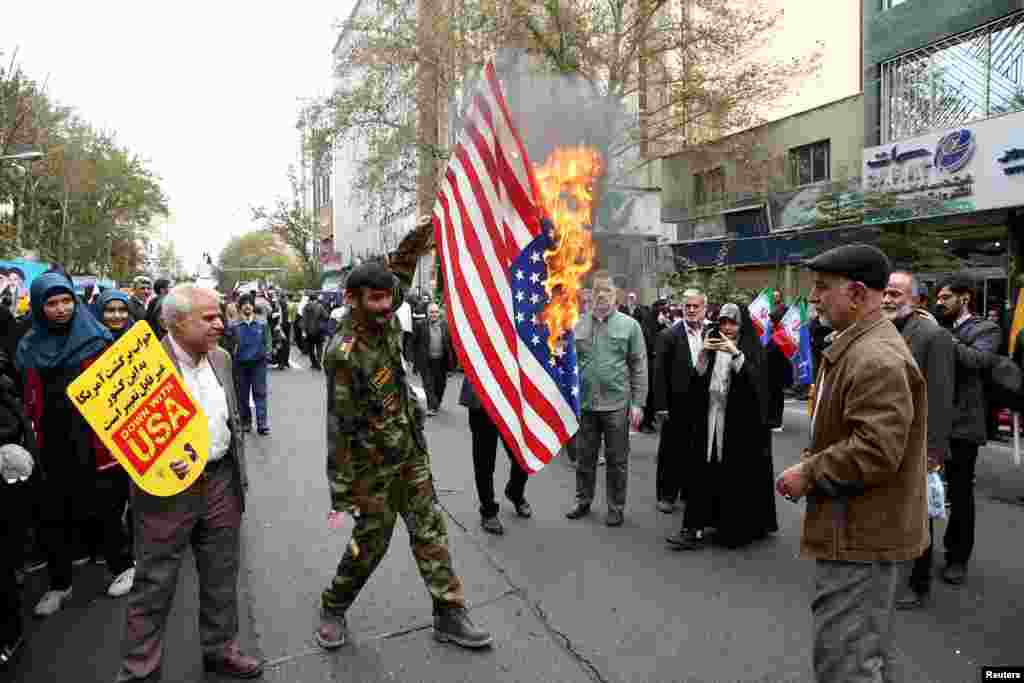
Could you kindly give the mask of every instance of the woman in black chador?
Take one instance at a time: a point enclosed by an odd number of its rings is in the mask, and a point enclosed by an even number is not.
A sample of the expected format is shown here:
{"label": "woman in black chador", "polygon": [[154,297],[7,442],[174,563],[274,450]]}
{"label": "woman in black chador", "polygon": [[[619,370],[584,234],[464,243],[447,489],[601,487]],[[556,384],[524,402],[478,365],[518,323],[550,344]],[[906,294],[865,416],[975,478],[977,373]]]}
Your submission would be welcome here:
{"label": "woman in black chador", "polygon": [[693,410],[699,451],[688,476],[692,484],[680,534],[667,539],[671,546],[680,550],[695,550],[703,545],[708,527],[714,529],[714,542],[727,547],[740,547],[777,531],[770,428],[767,419],[761,379],[763,352],[749,317],[738,305],[729,303],[722,307],[717,326],[708,331],[696,367],[701,383]]}

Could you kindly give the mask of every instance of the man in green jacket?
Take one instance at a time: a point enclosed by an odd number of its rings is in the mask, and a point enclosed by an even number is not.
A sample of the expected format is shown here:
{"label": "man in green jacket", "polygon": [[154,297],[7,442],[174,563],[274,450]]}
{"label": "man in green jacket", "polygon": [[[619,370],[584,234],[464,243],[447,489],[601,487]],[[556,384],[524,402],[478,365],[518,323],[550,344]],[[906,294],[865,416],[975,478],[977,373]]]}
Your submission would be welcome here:
{"label": "man in green jacket", "polygon": [[646,347],[641,327],[634,318],[615,310],[616,289],[609,275],[602,270],[594,275],[592,310],[581,317],[575,331],[578,366],[581,379],[581,414],[576,478],[577,482],[576,505],[565,515],[570,519],[578,519],[589,514],[595,491],[597,456],[603,439],[607,463],[606,492],[608,511],[606,522],[607,526],[619,526],[623,524],[628,474],[629,430],[639,428],[648,389]]}

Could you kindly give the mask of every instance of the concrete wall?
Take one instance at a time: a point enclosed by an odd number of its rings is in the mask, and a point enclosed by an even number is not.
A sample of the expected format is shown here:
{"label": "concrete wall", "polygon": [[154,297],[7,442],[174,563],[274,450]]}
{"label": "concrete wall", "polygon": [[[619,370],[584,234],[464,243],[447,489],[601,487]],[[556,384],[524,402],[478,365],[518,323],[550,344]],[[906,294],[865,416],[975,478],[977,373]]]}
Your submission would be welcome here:
{"label": "concrete wall", "polygon": [[908,0],[888,10],[882,9],[882,0],[862,0],[864,4],[864,94],[866,147],[881,144],[880,127],[880,103],[881,89],[879,64],[889,59],[974,28],[1024,8],[1024,0]]}

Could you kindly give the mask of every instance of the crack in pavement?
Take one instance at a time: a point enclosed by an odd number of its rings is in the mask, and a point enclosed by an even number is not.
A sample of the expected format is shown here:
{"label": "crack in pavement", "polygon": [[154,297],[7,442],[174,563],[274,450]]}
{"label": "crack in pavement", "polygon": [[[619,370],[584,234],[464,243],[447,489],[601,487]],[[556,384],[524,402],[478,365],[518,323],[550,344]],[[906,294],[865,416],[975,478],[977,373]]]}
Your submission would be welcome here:
{"label": "crack in pavement", "polygon": [[570,657],[574,659],[591,678],[598,683],[609,683],[609,680],[589,657],[585,655],[566,633],[554,626],[547,612],[542,605],[540,601],[531,599],[527,589],[514,583],[510,578],[506,570],[490,552],[469,530],[445,505],[438,500],[437,504],[441,507],[456,526],[466,533],[470,541],[484,556],[493,569],[500,574],[511,588],[506,594],[514,594],[526,605],[552,638]]}
{"label": "crack in pavement", "polygon": [[[433,628],[433,620],[423,623],[415,624],[393,631],[370,635],[359,640],[363,642],[394,639]],[[317,655],[325,657],[330,656],[332,653],[319,647],[309,649],[275,658],[264,662],[264,669],[270,669],[279,667],[284,664],[302,658]],[[500,594],[467,607],[468,610],[487,606],[510,596],[518,595],[518,591],[514,589],[508,589]]]}

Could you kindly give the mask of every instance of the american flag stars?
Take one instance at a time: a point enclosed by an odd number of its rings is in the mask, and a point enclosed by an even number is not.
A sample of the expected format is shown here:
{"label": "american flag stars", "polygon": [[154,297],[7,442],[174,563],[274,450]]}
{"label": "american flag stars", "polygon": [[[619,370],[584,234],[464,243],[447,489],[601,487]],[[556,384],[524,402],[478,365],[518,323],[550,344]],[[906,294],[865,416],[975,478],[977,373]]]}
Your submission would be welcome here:
{"label": "american flag stars", "polygon": [[515,311],[514,317],[518,336],[556,384],[565,399],[578,414],[579,404],[579,375],[576,363],[574,343],[570,334],[568,340],[562,339],[553,351],[548,345],[549,330],[540,317],[549,300],[544,286],[547,276],[547,265],[543,258],[544,250],[551,247],[550,237],[545,231],[520,253],[510,266],[511,281]]}

